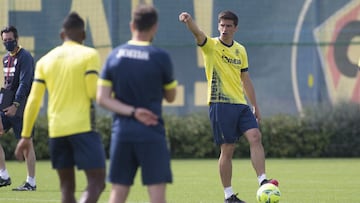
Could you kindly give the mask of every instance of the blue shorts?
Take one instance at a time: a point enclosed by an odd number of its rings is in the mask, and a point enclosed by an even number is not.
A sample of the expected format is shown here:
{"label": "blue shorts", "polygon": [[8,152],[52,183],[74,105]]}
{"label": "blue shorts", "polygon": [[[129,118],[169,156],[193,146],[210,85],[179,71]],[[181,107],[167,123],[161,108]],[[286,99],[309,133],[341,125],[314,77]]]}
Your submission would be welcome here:
{"label": "blue shorts", "polygon": [[71,168],[76,165],[78,169],[84,169],[84,170],[105,168],[105,152],[100,135],[93,131],[82,133],[62,137],[54,138],[50,138],[49,141],[50,155],[53,169],[60,169]]}
{"label": "blue shorts", "polygon": [[258,128],[258,124],[254,115],[248,105],[240,104],[218,103],[211,103],[209,110],[209,115],[213,131],[213,135],[214,141],[218,146],[224,143],[234,143],[239,140],[240,137],[248,130],[254,128]]}
{"label": "blue shorts", "polygon": [[[0,111],[2,112],[0,112],[3,125],[4,131],[6,132],[12,128],[15,135],[16,139],[20,139],[21,138],[21,134],[23,121],[23,117],[17,116],[11,116],[13,117],[7,116],[3,113],[5,112]],[[33,129],[31,137],[33,137],[34,133],[34,131]]]}
{"label": "blue shorts", "polygon": [[166,141],[142,142],[118,142],[112,138],[110,153],[110,164],[108,180],[112,183],[117,184],[125,185],[129,186],[133,184],[136,173],[138,168],[141,167],[142,181],[143,185],[148,185],[164,183],[172,183],[172,174],[170,166],[170,153],[168,149]]}

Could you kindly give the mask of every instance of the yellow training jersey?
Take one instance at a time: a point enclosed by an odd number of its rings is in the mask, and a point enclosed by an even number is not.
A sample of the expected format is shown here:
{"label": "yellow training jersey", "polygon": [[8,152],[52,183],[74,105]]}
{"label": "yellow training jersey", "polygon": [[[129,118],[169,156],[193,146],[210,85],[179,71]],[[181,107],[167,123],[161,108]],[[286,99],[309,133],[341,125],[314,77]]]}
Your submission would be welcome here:
{"label": "yellow training jersey", "polygon": [[56,137],[66,136],[82,132],[86,132],[92,130],[91,121],[91,111],[90,113],[91,100],[95,98],[96,94],[96,84],[100,67],[100,57],[98,53],[95,49],[82,45],[72,41],[65,41],[63,45],[55,48],[48,53],[39,60],[36,65],[34,83],[29,97],[27,106],[25,110],[24,121],[24,127],[22,132],[22,136],[29,136],[40,107],[41,103],[38,99],[43,97],[46,87],[48,95],[48,108],[49,136],[53,138]]}
{"label": "yellow training jersey", "polygon": [[243,46],[235,41],[234,40],[232,45],[228,46],[224,44],[217,38],[209,38],[208,36],[204,44],[200,46],[203,56],[205,64],[205,70],[208,83],[208,103],[222,103],[245,104],[247,103],[245,97],[243,87],[240,76],[241,76],[241,71],[248,67],[248,63],[247,54],[244,46]]}

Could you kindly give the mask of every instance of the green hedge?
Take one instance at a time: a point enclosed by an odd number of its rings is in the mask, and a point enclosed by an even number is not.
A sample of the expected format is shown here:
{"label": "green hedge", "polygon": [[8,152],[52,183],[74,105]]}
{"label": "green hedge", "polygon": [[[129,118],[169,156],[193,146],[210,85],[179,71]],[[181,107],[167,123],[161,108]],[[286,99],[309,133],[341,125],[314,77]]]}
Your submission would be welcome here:
{"label": "green hedge", "polygon": [[180,116],[168,115],[164,116],[165,124],[166,129],[172,157],[177,158],[202,158],[217,157],[219,153],[219,149],[215,145],[212,138],[210,122],[209,122],[207,114],[203,113],[194,113],[194,114],[178,117]]}
{"label": "green hedge", "polygon": [[[322,106],[306,109],[302,116],[292,115],[285,115],[279,114],[262,120],[260,127],[263,137],[263,142],[266,154],[266,157],[286,157],[290,158],[299,157],[360,157],[360,106],[357,104],[347,104],[343,103],[334,107]],[[212,133],[207,113],[194,113],[184,116],[168,115],[164,115],[168,141],[171,152],[173,158],[217,158],[219,154],[219,149],[213,142]],[[34,140],[37,159],[49,159],[48,146],[47,120],[45,116],[40,116],[37,121],[35,127],[35,135]],[[108,157],[111,128],[111,116],[103,113],[97,117],[97,129],[102,136],[105,149]],[[16,141],[11,130],[1,137],[0,142],[4,149],[6,155],[6,159],[14,159],[14,149],[16,145]],[[249,157],[249,146],[245,139],[241,138],[234,155],[236,157]]]}

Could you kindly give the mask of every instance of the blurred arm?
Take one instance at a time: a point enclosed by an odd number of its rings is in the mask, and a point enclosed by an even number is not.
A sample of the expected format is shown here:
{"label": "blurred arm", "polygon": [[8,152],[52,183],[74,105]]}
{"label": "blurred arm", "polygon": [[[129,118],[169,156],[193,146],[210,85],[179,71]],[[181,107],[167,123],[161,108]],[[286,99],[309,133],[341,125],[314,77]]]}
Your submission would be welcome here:
{"label": "blurred arm", "polygon": [[168,102],[170,103],[174,101],[176,97],[176,92],[177,82],[175,79],[174,81],[164,86],[164,99]]}
{"label": "blurred arm", "polygon": [[189,13],[185,12],[182,12],[179,16],[179,21],[180,21],[186,24],[187,28],[191,31],[195,38],[198,45],[200,45],[204,43],[206,39],[206,36],[203,31],[200,30],[200,29],[194,21]]}
{"label": "blurred arm", "polygon": [[41,81],[37,81],[35,80],[32,86],[30,94],[25,107],[23,121],[23,127],[21,135],[25,138],[29,138],[31,135],[32,130],[40,109],[45,91],[45,84]]}
{"label": "blurred arm", "polygon": [[258,121],[262,120],[261,119],[260,111],[259,110],[256,99],[255,90],[252,81],[248,72],[242,72],[241,75],[241,79],[243,83],[244,88],[246,95],[250,102],[253,108],[253,112]]}
{"label": "blurred arm", "polygon": [[91,71],[86,73],[85,78],[86,88],[87,94],[91,99],[95,99],[96,97],[97,86],[98,74],[96,71]]}
{"label": "blurred arm", "polygon": [[[132,117],[145,125],[149,126],[152,125],[157,125],[158,123],[158,117],[156,114],[149,110],[144,108],[132,106],[133,105],[126,104],[118,100],[112,96],[112,90],[111,85],[110,87],[106,81],[104,81],[100,80],[98,86],[96,100],[99,105],[111,111],[120,115]],[[105,82],[102,84],[100,83]]]}

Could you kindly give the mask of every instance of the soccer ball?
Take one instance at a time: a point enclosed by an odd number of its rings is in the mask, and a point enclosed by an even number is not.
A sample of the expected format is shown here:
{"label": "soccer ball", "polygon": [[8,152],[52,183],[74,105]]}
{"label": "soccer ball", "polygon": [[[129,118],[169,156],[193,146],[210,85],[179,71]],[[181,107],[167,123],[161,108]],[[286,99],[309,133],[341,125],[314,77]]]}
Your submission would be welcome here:
{"label": "soccer ball", "polygon": [[269,183],[267,183],[263,185],[257,190],[256,198],[258,203],[279,203],[281,194],[279,189],[276,185]]}

